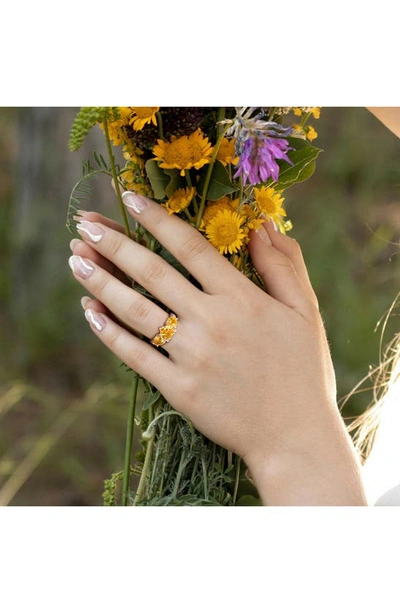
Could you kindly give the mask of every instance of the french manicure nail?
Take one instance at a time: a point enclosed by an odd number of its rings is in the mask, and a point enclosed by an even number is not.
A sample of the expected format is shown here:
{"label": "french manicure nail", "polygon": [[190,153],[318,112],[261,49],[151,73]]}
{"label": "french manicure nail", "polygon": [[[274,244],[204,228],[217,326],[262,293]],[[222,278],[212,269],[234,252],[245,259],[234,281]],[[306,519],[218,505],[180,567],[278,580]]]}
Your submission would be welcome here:
{"label": "french manicure nail", "polygon": [[77,224],[77,230],[81,233],[83,232],[85,236],[90,242],[97,243],[101,240],[104,235],[104,230],[98,225],[94,223],[84,220]]}
{"label": "french manicure nail", "polygon": [[271,246],[272,244],[271,240],[267,232],[263,226],[263,225],[255,231],[257,232],[256,233],[261,240],[267,245]]}
{"label": "french manicure nail", "polygon": [[139,214],[146,208],[147,204],[146,200],[137,194],[133,192],[129,191],[124,191],[121,196],[122,200],[127,207],[131,209],[138,214]]}
{"label": "french manicure nail", "polygon": [[90,324],[98,331],[102,331],[106,325],[106,319],[99,313],[91,309],[86,309],[85,312],[85,317]]}
{"label": "french manicure nail", "polygon": [[71,250],[73,251],[79,244],[83,244],[83,241],[82,241],[78,239],[72,239],[69,244]]}
{"label": "french manicure nail", "polygon": [[79,256],[74,255],[69,258],[68,263],[73,272],[79,277],[83,279],[89,278],[94,271],[94,267],[90,264],[88,260],[85,260]]}
{"label": "french manicure nail", "polygon": [[85,310],[85,305],[90,301],[90,297],[86,296],[83,296],[81,299],[81,305]]}

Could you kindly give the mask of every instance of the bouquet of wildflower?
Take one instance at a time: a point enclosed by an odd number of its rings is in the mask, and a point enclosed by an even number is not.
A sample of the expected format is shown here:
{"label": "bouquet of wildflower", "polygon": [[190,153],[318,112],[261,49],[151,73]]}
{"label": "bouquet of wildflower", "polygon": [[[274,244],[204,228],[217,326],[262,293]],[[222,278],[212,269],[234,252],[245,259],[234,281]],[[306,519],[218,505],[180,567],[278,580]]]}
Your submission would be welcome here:
{"label": "bouquet of wildflower", "polygon": [[[253,266],[247,250],[250,233],[270,218],[283,233],[293,226],[286,216],[283,193],[291,186],[307,179],[313,174],[320,149],[311,144],[318,134],[308,121],[319,117],[319,107],[254,108],[180,107],[85,107],[78,112],[71,130],[70,149],[77,150],[92,127],[97,124],[103,129],[108,159],[94,152],[94,160],[84,163],[83,174],[72,191],[68,211],[68,227],[73,231],[82,201],[87,195],[86,182],[100,173],[112,176],[126,232],[161,256],[187,276],[187,271],[139,224],[131,230],[119,192],[129,190],[152,198],[173,215],[178,215],[198,229],[223,256],[255,283],[264,289],[262,280]],[[140,410],[136,409],[139,378],[135,373],[128,422],[124,469],[105,482],[104,503],[110,505],[116,504],[116,485],[122,479],[122,505],[218,505],[257,504],[257,494],[246,474],[239,458],[208,440],[196,430],[185,416],[175,411],[149,381],[141,380],[144,397]],[[135,463],[131,465],[133,428],[135,424],[141,428],[141,448],[135,455]],[[129,486],[132,472],[139,478],[134,492]],[[117,163],[114,154],[118,148],[125,162]],[[146,290],[133,282],[134,289],[148,295]],[[160,347],[166,339],[160,338]]]}

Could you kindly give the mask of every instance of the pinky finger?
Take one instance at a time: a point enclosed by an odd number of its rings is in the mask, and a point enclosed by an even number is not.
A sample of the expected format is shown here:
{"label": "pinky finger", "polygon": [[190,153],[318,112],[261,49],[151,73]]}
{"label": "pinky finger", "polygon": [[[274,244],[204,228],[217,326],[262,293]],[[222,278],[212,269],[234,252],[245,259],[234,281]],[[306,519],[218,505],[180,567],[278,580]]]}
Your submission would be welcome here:
{"label": "pinky finger", "polygon": [[96,311],[100,313],[106,314],[109,316],[111,315],[108,309],[99,300],[91,298],[87,296],[85,296],[81,298],[81,305],[84,310],[89,309],[95,310]]}
{"label": "pinky finger", "polygon": [[85,317],[90,325],[92,330],[103,344],[122,361],[142,377],[149,381],[162,392],[168,381],[174,380],[176,366],[170,359],[160,353],[148,343],[141,340],[126,330],[104,313],[99,312],[93,309],[85,309]]}

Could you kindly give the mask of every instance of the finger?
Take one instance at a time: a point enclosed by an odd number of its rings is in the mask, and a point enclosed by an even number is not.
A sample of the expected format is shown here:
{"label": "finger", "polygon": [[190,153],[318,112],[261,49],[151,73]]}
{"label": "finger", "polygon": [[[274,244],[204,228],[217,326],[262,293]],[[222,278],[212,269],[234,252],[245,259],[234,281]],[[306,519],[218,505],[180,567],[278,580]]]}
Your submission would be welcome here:
{"label": "finger", "polygon": [[137,338],[117,323],[104,314],[88,308],[85,312],[85,316],[90,325],[92,330],[103,344],[115,354],[119,359],[130,367],[134,371],[150,382],[163,393],[164,388],[176,375],[175,371],[176,367],[172,361],[147,343]]}
{"label": "finger", "polygon": [[290,237],[276,230],[275,229],[271,221],[267,221],[264,226],[271,240],[273,246],[290,259],[309,297],[316,305],[318,308],[318,301],[310,280],[308,272],[301,249],[297,241]]}
{"label": "finger", "polygon": [[90,259],[96,263],[99,266],[108,272],[113,275],[121,281],[125,283],[129,283],[129,282],[125,274],[120,270],[111,262],[102,256],[91,247],[84,242],[78,239],[71,239],[70,246],[71,250],[74,255],[78,255],[84,258]]}
{"label": "finger", "polygon": [[174,215],[169,215],[166,209],[148,198],[129,192],[124,192],[122,198],[131,215],[151,233],[199,282],[206,293],[219,294],[225,289],[232,288],[233,283],[242,281],[241,274],[222,256],[218,252],[205,237],[187,222]]}
{"label": "finger", "polygon": [[78,210],[74,218],[78,222],[84,220],[101,223],[123,234],[126,234],[125,227],[117,222],[102,215],[96,212],[82,210]]}
{"label": "finger", "polygon": [[268,292],[273,298],[290,307],[301,311],[303,315],[309,307],[310,303],[310,299],[307,293],[291,259],[286,255],[273,246],[270,235],[262,225],[253,235],[249,244],[249,252],[256,268],[265,283]]}
{"label": "finger", "polygon": [[85,310],[89,309],[94,310],[100,313],[106,314],[110,317],[111,316],[110,312],[101,302],[97,300],[87,296],[83,296],[81,299],[81,305],[84,310]]}
{"label": "finger", "polygon": [[127,326],[120,320],[103,304],[97,299],[86,296],[81,298],[81,305],[84,310],[88,310],[88,309],[96,311],[96,312],[105,314],[111,319],[127,329],[133,334],[140,336],[139,333],[132,329],[131,327]]}
{"label": "finger", "polygon": [[138,244],[120,233],[100,224],[95,224],[84,221],[78,224],[77,229],[85,241],[89,241],[93,247],[108,260],[112,262],[174,312],[191,312],[195,309],[202,294],[195,286],[178,271],[167,263],[164,259],[143,246]]}
{"label": "finger", "polygon": [[[119,319],[131,328],[149,338],[153,338],[166,321],[169,314],[138,292],[128,287],[90,260],[84,259],[79,256],[71,256],[69,263],[76,279],[108,309]],[[172,345],[168,344],[168,351]],[[174,346],[175,338],[172,344]]]}

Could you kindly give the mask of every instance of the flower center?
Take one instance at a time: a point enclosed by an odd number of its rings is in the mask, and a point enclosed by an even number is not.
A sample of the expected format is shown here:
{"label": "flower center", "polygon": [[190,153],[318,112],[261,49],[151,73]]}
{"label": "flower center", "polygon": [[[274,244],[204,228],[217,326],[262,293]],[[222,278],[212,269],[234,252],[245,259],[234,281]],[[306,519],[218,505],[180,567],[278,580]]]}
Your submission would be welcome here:
{"label": "flower center", "polygon": [[193,166],[194,164],[202,159],[202,150],[200,145],[196,142],[190,141],[187,137],[183,137],[171,142],[165,152],[165,160],[167,164],[176,164],[180,168],[185,168],[189,166]]}
{"label": "flower center", "polygon": [[265,195],[260,197],[259,198],[258,203],[261,210],[265,213],[271,214],[276,212],[277,207],[273,200],[267,196]]}
{"label": "flower center", "polygon": [[236,223],[231,222],[227,221],[228,222],[221,223],[216,229],[215,235],[217,240],[220,245],[229,245],[238,239],[238,227]]}

